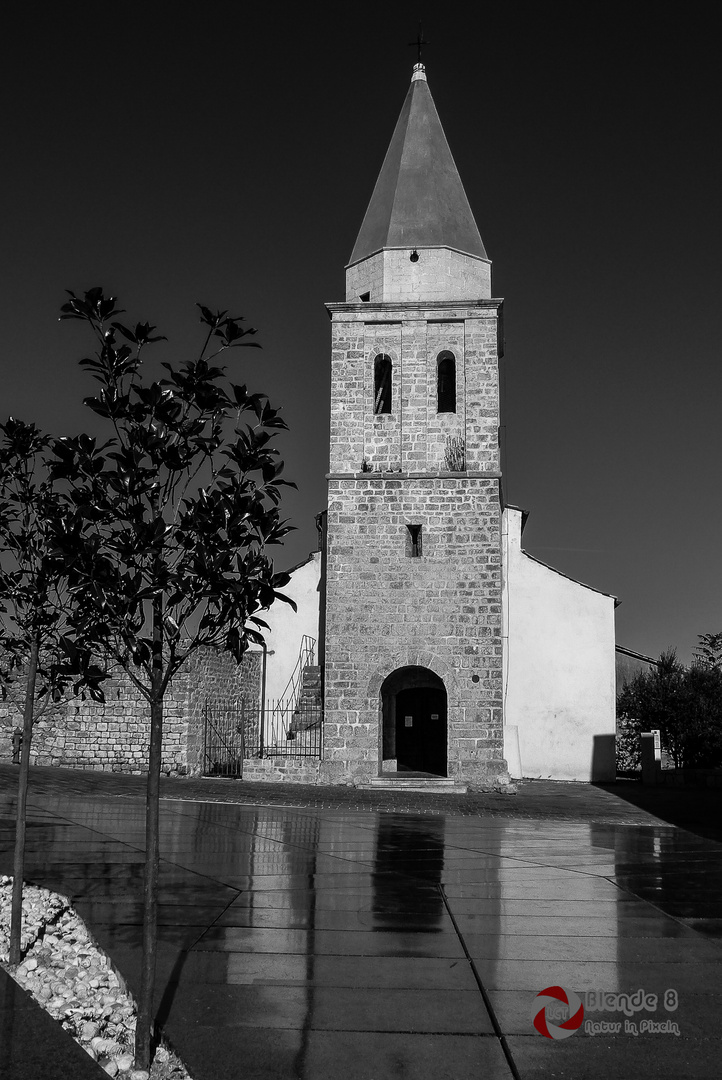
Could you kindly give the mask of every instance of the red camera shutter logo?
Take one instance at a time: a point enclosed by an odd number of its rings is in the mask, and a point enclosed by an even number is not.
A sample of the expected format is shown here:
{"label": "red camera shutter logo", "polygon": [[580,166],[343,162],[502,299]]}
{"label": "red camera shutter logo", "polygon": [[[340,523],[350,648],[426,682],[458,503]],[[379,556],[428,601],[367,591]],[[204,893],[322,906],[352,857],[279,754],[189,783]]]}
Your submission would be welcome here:
{"label": "red camera shutter logo", "polygon": [[[545,1037],[557,1040],[568,1038],[578,1030],[584,1020],[584,1008],[579,998],[574,992],[568,991],[559,986],[552,986],[543,990],[536,995],[532,1010],[532,1024],[537,1031]],[[560,1024],[555,1024],[547,1020],[546,1013],[547,1006],[567,1005],[569,1012],[569,1018]]]}

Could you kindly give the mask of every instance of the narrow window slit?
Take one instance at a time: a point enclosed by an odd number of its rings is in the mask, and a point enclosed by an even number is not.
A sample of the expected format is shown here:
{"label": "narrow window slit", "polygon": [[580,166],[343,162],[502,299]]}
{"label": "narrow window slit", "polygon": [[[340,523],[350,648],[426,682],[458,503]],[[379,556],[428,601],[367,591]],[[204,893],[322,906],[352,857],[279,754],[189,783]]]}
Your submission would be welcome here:
{"label": "narrow window slit", "polygon": [[385,354],[379,354],[374,360],[374,414],[387,414],[391,412],[392,396],[392,365],[390,357]]}
{"label": "narrow window slit", "polygon": [[407,534],[406,553],[407,557],[420,557],[422,554],[422,524],[407,524]]}
{"label": "narrow window slit", "polygon": [[454,355],[449,351],[444,351],[439,354],[437,361],[437,412],[442,413],[456,413],[456,365]]}

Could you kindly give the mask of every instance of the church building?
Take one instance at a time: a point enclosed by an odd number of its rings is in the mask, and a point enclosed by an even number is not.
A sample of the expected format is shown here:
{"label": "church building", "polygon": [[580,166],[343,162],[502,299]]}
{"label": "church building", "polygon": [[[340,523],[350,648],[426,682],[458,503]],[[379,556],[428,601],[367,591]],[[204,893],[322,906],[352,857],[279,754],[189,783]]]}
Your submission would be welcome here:
{"label": "church building", "polygon": [[347,268],[345,301],[326,305],[331,319],[331,407],[328,506],[320,551],[294,572],[287,592],[300,603],[297,616],[272,609],[268,645],[269,679],[284,683],[295,663],[301,634],[317,640],[315,664],[322,677],[323,713],[320,757],[251,762],[243,775],[284,776],[325,782],[505,788],[511,775],[585,780],[614,778],[615,685],[614,598],[569,579],[527,555],[520,544],[526,513],[504,504],[499,445],[499,361],[503,354],[502,300],[493,296],[490,262],[437,113],[422,63],[418,63]]}

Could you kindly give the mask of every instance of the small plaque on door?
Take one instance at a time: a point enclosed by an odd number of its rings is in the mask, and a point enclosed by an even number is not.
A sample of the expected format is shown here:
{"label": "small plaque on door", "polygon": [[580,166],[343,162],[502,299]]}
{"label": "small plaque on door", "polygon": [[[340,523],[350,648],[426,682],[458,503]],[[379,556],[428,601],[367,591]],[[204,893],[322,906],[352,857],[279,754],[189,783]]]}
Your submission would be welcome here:
{"label": "small plaque on door", "polygon": [[431,719],[434,720],[438,720],[439,718],[439,714],[431,714]]}
{"label": "small plaque on door", "polygon": [[412,727],[413,725],[413,717],[411,716],[405,716],[404,721],[405,719],[405,727]]}

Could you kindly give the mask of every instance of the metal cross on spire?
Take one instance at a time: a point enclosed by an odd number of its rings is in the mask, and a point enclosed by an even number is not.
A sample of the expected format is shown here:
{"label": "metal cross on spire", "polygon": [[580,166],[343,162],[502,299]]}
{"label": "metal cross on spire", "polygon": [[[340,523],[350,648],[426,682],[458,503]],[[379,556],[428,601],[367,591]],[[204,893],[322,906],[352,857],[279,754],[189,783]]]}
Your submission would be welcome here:
{"label": "metal cross on spire", "polygon": [[423,30],[421,22],[419,22],[419,28],[416,41],[408,43],[409,46],[416,46],[418,51],[418,63],[422,63],[422,45],[427,45],[430,43],[423,37]]}

